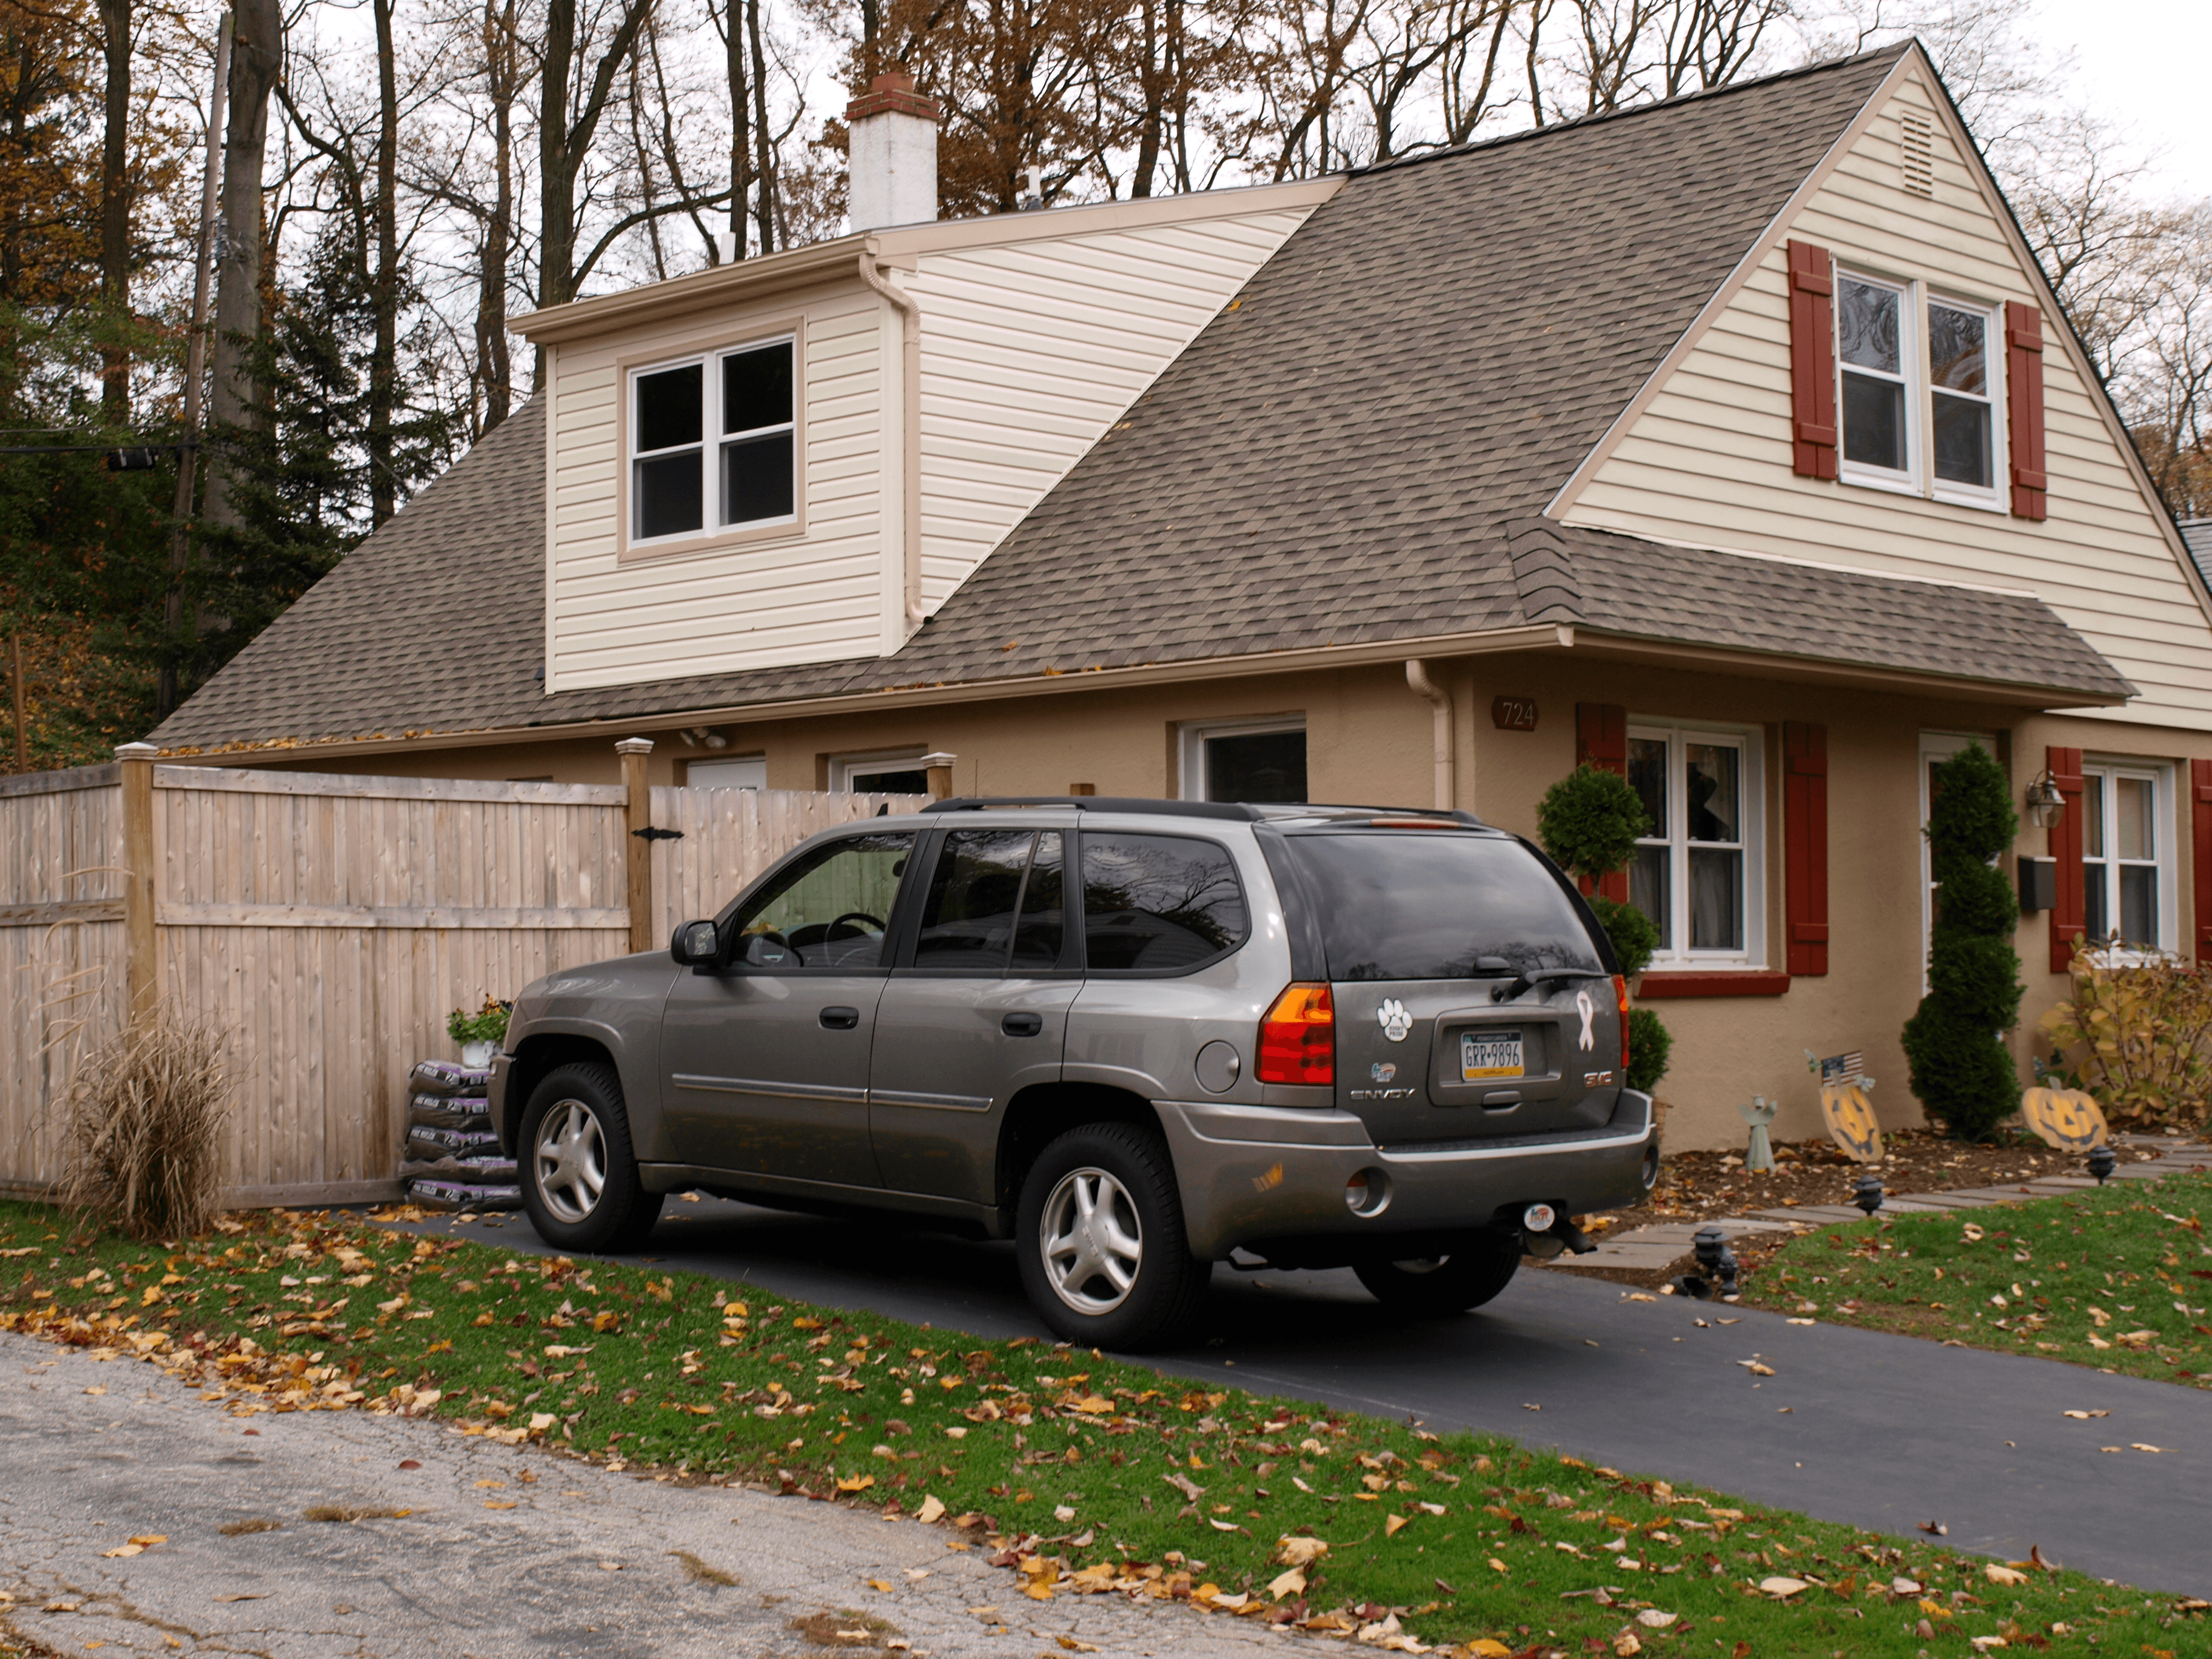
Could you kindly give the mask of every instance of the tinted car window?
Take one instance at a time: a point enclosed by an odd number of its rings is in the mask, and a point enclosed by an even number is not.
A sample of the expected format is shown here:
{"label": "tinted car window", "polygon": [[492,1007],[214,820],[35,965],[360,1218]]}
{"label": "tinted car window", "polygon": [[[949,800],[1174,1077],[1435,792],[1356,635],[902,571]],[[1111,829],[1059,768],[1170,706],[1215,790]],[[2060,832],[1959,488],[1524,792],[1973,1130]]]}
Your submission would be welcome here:
{"label": "tinted car window", "polygon": [[1036,836],[1034,832],[1018,830],[962,830],[947,834],[938,856],[922,916],[914,960],[915,968],[1002,972],[1007,962],[1024,877]]}
{"label": "tinted car window", "polygon": [[1085,833],[1081,843],[1085,948],[1091,972],[1188,970],[1226,955],[1243,943],[1247,933],[1246,905],[1229,853],[1217,843],[1188,837],[1127,833]]}
{"label": "tinted car window", "polygon": [[1042,971],[1057,968],[1061,959],[1065,932],[1064,896],[1064,836],[1057,830],[1040,833],[1023,892],[1011,963],[1015,971]]}
{"label": "tinted car window", "polygon": [[1523,846],[1513,841],[1456,833],[1383,833],[1293,836],[1287,840],[1318,911],[1330,978],[1339,981],[1461,978],[1548,968],[1602,971],[1596,948],[1555,875]]}
{"label": "tinted car window", "polygon": [[[915,842],[911,832],[877,832],[826,843],[787,868],[737,916],[738,953],[754,966],[773,970],[832,968],[849,970],[881,965],[884,932]],[[754,935],[761,936],[759,945],[748,945]]]}

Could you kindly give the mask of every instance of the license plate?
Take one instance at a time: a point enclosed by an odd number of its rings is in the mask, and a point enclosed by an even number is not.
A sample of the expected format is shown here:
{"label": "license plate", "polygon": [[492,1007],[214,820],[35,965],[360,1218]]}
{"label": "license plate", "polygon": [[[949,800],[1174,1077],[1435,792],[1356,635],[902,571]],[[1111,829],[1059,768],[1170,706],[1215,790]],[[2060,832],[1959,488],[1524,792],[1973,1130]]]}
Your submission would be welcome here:
{"label": "license plate", "polygon": [[1463,1032],[1461,1038],[1462,1080],[1469,1082],[1506,1078],[1519,1078],[1524,1075],[1522,1034],[1518,1030]]}

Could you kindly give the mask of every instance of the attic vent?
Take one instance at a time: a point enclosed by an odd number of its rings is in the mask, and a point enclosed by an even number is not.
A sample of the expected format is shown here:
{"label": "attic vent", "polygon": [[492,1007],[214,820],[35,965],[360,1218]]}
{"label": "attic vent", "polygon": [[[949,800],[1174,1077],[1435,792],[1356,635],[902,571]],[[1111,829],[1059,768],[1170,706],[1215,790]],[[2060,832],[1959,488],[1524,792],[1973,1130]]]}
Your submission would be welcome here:
{"label": "attic vent", "polygon": [[1932,198],[1934,192],[1933,135],[1931,118],[1920,111],[1908,110],[1901,113],[1901,154],[1904,188],[1920,197]]}

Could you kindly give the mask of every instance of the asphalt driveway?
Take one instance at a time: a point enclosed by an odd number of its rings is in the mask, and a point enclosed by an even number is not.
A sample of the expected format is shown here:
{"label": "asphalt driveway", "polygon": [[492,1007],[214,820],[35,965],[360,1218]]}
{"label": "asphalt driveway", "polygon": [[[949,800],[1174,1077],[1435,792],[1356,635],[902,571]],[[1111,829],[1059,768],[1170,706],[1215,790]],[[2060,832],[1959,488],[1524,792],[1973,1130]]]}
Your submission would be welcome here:
{"label": "asphalt driveway", "polygon": [[[2203,1528],[2203,1491],[2212,1467],[2212,1393],[2061,1364],[1666,1297],[1639,1301],[1620,1285],[1528,1269],[1490,1307],[1455,1319],[1407,1323],[1383,1313],[1348,1272],[1242,1274],[1218,1267],[1201,1342],[1151,1361],[1170,1370],[1447,1428],[1488,1429],[1619,1468],[1694,1481],[1824,1517],[1905,1535],[1937,1522],[1954,1547],[2016,1560],[2037,1545],[2047,1559],[2148,1589],[2212,1597],[2212,1536]],[[649,1251],[659,1261],[796,1297],[998,1337],[1042,1333],[1020,1293],[1010,1245],[963,1242],[874,1224],[797,1217],[704,1198],[670,1202]],[[429,1220],[419,1231],[458,1231],[520,1251],[545,1252],[524,1217],[513,1215],[466,1224]],[[2068,1409],[2109,1411],[2100,1419],[2069,1419]]]}

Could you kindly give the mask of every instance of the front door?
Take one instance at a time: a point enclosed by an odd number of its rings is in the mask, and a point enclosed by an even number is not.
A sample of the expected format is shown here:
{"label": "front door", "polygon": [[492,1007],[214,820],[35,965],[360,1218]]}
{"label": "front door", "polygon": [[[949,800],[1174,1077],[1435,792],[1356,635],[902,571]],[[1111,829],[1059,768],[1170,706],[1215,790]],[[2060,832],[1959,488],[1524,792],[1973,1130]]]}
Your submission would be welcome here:
{"label": "front door", "polygon": [[870,1055],[887,968],[886,943],[900,886],[916,842],[913,833],[884,831],[853,836],[823,844],[793,863],[725,926],[726,968],[679,976],[665,1007],[661,1052],[663,1115],[679,1162],[858,1188],[880,1185],[869,1137],[867,1097]]}
{"label": "front door", "polygon": [[871,1072],[872,1138],[883,1184],[891,1189],[993,1204],[996,1146],[1007,1102],[1023,1087],[1060,1078],[1067,1012],[1082,983],[1063,918],[1064,835],[1059,830],[957,830],[945,836],[926,894],[911,960],[890,975],[879,1004]]}

